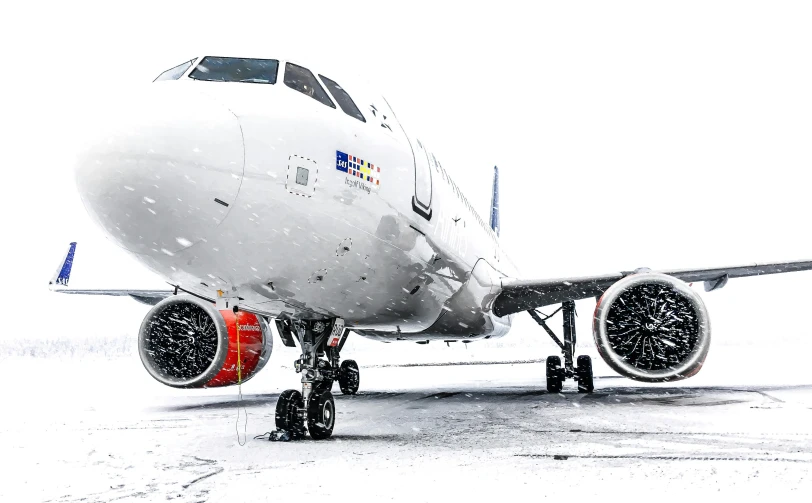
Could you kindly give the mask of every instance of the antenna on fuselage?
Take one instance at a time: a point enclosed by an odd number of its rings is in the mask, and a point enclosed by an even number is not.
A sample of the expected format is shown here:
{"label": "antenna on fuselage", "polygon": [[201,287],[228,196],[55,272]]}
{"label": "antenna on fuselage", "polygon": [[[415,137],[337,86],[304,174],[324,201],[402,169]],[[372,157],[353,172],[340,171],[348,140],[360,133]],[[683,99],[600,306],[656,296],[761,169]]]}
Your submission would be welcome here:
{"label": "antenna on fuselage", "polygon": [[490,225],[495,234],[499,237],[500,231],[499,202],[499,174],[498,167],[494,166],[493,184],[492,191],[492,196],[490,214]]}

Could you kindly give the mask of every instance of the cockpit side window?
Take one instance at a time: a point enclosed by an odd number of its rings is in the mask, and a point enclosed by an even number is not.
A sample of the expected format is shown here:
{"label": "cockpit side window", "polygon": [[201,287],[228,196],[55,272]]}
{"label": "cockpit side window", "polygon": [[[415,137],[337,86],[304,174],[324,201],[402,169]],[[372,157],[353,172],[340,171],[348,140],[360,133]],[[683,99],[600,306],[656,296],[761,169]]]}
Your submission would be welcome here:
{"label": "cockpit side window", "polygon": [[326,86],[329,92],[338,103],[340,107],[346,114],[363,122],[366,122],[366,120],[349,95],[341,86],[334,81],[320,74],[319,76]]}
{"label": "cockpit side window", "polygon": [[153,82],[168,80],[178,80],[186,71],[196,60],[197,58],[192,59],[192,60],[184,62],[177,66],[165,71],[158,76]]}
{"label": "cockpit side window", "polygon": [[189,78],[197,80],[223,82],[260,83],[265,84],[276,84],[278,69],[278,60],[266,59],[253,59],[206,56],[190,74]]}
{"label": "cockpit side window", "polygon": [[286,63],[284,82],[287,86],[308,96],[332,108],[336,108],[330,99],[313,74],[306,68],[290,63]]}

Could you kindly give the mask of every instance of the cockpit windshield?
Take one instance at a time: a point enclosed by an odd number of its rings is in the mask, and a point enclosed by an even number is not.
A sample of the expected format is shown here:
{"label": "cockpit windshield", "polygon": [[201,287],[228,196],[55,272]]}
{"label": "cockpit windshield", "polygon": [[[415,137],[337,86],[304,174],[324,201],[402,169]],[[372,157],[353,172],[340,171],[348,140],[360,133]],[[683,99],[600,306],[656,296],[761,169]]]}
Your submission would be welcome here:
{"label": "cockpit windshield", "polygon": [[189,78],[206,81],[275,84],[277,79],[278,61],[269,59],[253,59],[206,56],[189,75]]}
{"label": "cockpit windshield", "polygon": [[322,75],[318,75],[326,85],[328,89],[338,103],[341,108],[346,114],[363,122],[366,122],[366,120],[349,95],[343,88],[334,81]]}
{"label": "cockpit windshield", "polygon": [[288,62],[286,68],[284,82],[287,86],[316,100],[329,107],[336,108],[332,102],[316,79],[312,72],[305,68],[295,64]]}

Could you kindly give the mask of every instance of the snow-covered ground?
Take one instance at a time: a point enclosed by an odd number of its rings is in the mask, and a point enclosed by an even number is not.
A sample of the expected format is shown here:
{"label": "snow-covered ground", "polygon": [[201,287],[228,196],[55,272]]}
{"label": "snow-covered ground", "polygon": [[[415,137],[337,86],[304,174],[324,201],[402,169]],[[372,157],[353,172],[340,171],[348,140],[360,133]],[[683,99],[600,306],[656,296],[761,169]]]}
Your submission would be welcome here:
{"label": "snow-covered ground", "polygon": [[[809,345],[767,349],[766,345],[714,346],[703,371],[683,384],[643,385],[613,376],[603,363],[596,360],[596,392],[590,396],[575,394],[572,383],[562,395],[545,393],[542,363],[433,366],[399,366],[410,363],[465,363],[529,358],[526,346],[493,342],[455,347],[376,343],[355,338],[348,343],[344,356],[357,358],[362,367],[361,394],[344,398],[336,388],[337,423],[332,440],[273,443],[252,438],[273,428],[274,407],[279,391],[299,385],[291,366],[296,351],[277,345],[270,366],[243,387],[243,402],[237,401],[237,388],[213,390],[173,390],[153,381],[142,368],[130,340],[57,340],[7,344],[0,359],[5,384],[0,439],[3,463],[0,501],[271,501],[299,497],[367,501],[479,501],[518,497],[535,500],[590,496],[612,501],[642,497],[682,501],[694,494],[785,497],[808,502],[812,496],[812,375],[808,370]],[[238,444],[236,422],[248,416],[246,445]]]}

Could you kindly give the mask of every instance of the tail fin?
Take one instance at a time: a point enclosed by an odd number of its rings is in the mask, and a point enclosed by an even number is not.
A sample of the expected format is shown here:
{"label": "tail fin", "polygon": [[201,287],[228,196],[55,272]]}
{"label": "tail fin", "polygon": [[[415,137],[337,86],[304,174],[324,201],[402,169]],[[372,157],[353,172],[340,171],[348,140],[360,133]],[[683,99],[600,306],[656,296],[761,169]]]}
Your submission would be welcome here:
{"label": "tail fin", "polygon": [[52,280],[48,283],[52,287],[57,285],[67,287],[69,281],[77,242],[71,242],[63,259],[60,263]]}
{"label": "tail fin", "polygon": [[500,233],[499,199],[499,174],[498,167],[494,166],[494,170],[491,205],[490,216],[490,226],[498,237]]}

